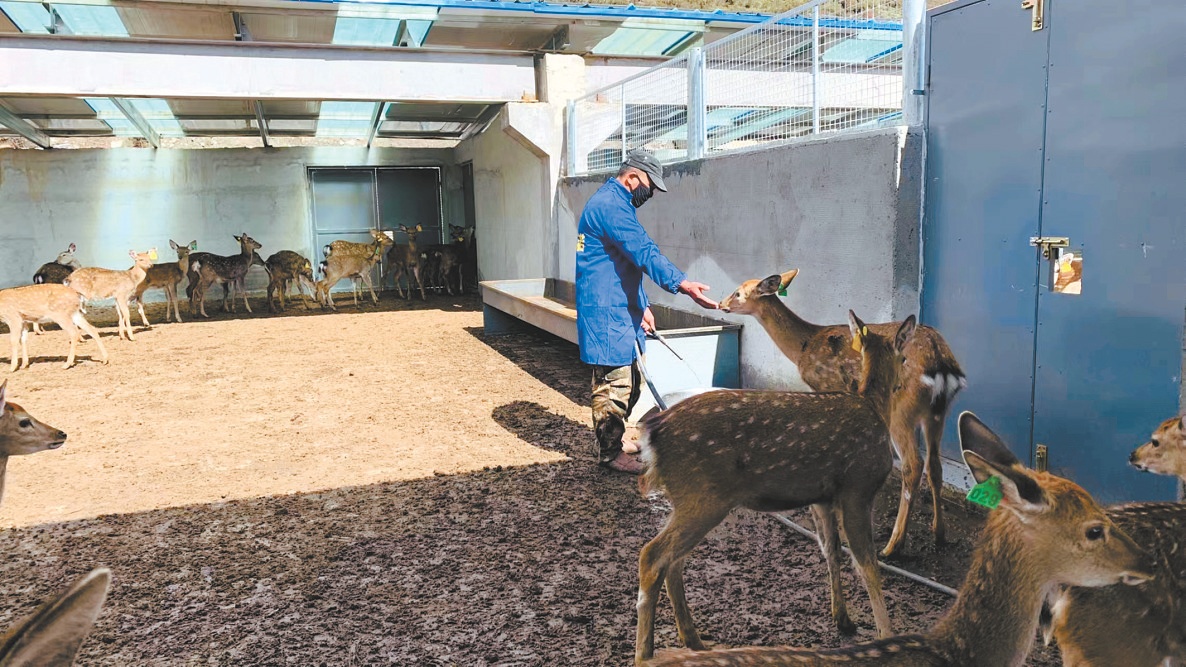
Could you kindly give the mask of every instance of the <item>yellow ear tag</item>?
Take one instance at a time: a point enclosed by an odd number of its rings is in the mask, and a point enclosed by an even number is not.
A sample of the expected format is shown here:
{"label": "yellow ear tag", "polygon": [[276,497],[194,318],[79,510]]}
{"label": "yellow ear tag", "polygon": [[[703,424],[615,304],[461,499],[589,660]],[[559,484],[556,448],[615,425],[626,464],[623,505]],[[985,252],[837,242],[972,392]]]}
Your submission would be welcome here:
{"label": "yellow ear tag", "polygon": [[158,255],[156,249],[154,248],[150,250],[149,249],[148,255],[150,260],[155,261],[158,259]]}
{"label": "yellow ear tag", "polygon": [[860,331],[853,337],[852,349],[860,354],[863,348],[863,343]]}
{"label": "yellow ear tag", "polygon": [[416,227],[416,231],[418,232],[422,231],[422,229],[421,225],[417,225]]}

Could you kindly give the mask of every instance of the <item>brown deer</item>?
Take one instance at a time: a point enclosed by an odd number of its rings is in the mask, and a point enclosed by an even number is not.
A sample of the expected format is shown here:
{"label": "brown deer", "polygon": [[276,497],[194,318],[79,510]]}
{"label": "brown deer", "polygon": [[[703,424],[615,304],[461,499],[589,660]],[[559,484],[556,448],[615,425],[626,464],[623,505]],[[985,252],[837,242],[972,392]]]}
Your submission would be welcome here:
{"label": "brown deer", "polygon": [[129,255],[134,259],[134,265],[129,269],[122,271],[93,267],[85,267],[76,270],[62,282],[77,292],[86,300],[114,298],[118,316],[118,325],[119,337],[134,342],[129,305],[129,300],[139,285],[144,280],[148,269],[152,267],[156,252],[154,248],[147,252],[139,253],[134,250],[129,251]]}
{"label": "brown deer", "polygon": [[428,261],[425,272],[432,277],[433,284],[443,285],[449,295],[453,295],[452,276],[456,273],[459,294],[464,294],[464,265],[468,232],[466,228],[449,225],[451,243],[426,246],[421,253],[422,258],[427,257]]}
{"label": "brown deer", "polygon": [[136,301],[139,314],[145,327],[150,327],[143,305],[143,295],[148,289],[157,288],[164,289],[167,301],[166,310],[166,321],[170,321],[174,314],[178,323],[182,322],[180,315],[177,296],[177,286],[188,273],[190,262],[189,254],[197,247],[196,239],[188,245],[180,245],[170,239],[170,246],[177,254],[178,261],[152,265],[148,268],[144,280],[137,286],[133,296]]}
{"label": "brown deer", "polygon": [[107,595],[111,580],[110,569],[98,568],[76,581],[69,589],[45,602],[35,612],[12,627],[0,637],[0,665],[9,666],[68,667],[73,664],[80,647],[91,631]]}
{"label": "brown deer", "polygon": [[[75,257],[76,245],[72,242],[66,250],[59,254],[54,261],[43,264],[35,273],[33,277],[33,284],[55,283],[60,284],[76,269],[81,268],[81,264]],[[32,322],[33,333],[40,335],[41,331],[40,323]]]}
{"label": "brown deer", "polygon": [[64,368],[70,368],[74,363],[76,348],[81,336],[78,331],[79,327],[94,340],[99,348],[103,365],[108,363],[108,355],[97,330],[82,315],[82,296],[69,286],[50,283],[0,290],[0,318],[8,328],[11,343],[10,360],[10,373],[22,367],[30,366],[27,348],[27,332],[24,328],[24,322],[53,321],[70,337],[70,345]]}
{"label": "brown deer", "polygon": [[[407,235],[407,245],[394,244],[388,252],[388,270],[394,277],[394,283],[402,299],[411,300],[413,290],[418,283],[422,301],[426,300],[420,254],[416,241],[417,235],[423,230],[419,224],[414,228],[409,228],[401,224],[398,229]],[[400,283],[401,276],[405,276],[408,284],[407,297]]]}
{"label": "brown deer", "polygon": [[[936,544],[944,544],[945,538],[941,493],[943,481],[940,448],[947,413],[955,396],[966,384],[965,376],[946,342],[935,329],[922,325],[905,352],[905,362],[899,385],[894,389],[888,422],[894,448],[901,460],[902,490],[898,512],[891,536],[881,555],[888,556],[896,552],[906,539],[908,517],[920,487],[923,470],[916,432],[921,426],[926,444],[927,458],[926,464],[932,495],[933,520],[932,530]],[[757,318],[782,352],[797,366],[804,382],[815,391],[855,392],[859,381],[860,357],[852,349],[849,329],[842,325],[823,326],[804,321],[776,297],[794,278],[798,271],[792,270],[766,279],[747,281],[719,304],[724,312],[752,315]],[[890,336],[901,324],[894,322],[870,325],[871,330]]]}
{"label": "brown deer", "polygon": [[[265,268],[269,275],[269,282],[267,290],[268,305],[271,312],[275,312],[274,293],[279,288],[280,310],[286,310],[285,295],[289,290],[290,282],[295,283],[299,296],[305,296],[301,287],[303,283],[307,283],[311,291],[315,289],[312,268],[310,261],[296,252],[287,250],[282,250],[271,255],[264,264]],[[303,302],[307,310],[309,306],[307,300]]]}
{"label": "brown deer", "polygon": [[851,547],[854,562],[869,592],[879,637],[893,632],[881,591],[872,524],[873,499],[892,469],[889,433],[884,421],[901,363],[900,354],[915,334],[915,320],[909,317],[891,337],[872,331],[850,311],[850,322],[862,363],[858,394],[742,390],[713,391],[692,397],[646,420],[639,444],[646,470],[641,481],[644,489],[663,489],[674,508],[669,522],[640,552],[636,664],[641,664],[652,656],[655,605],[664,581],[673,605],[680,639],[691,649],[704,650],[686,602],[683,580],[684,559],[709,531],[737,507],[774,513],[811,505],[830,576],[832,617],[842,633],[856,631],[848,615],[840,580],[837,514]]}
{"label": "brown deer", "polygon": [[[1046,633],[1047,640],[1056,639],[1066,667],[1157,667],[1167,660],[1186,660],[1186,553],[1186,503],[1135,503],[1108,508],[1109,517],[1153,556],[1155,578],[1137,587],[1073,588],[1057,592],[1052,599],[1050,626]],[[1139,469],[1186,479],[1186,417],[1175,417],[1162,423],[1147,442],[1132,453],[1129,461]]]}
{"label": "brown deer", "polygon": [[[190,257],[191,265],[189,274],[190,284],[193,288],[190,298],[190,313],[194,313],[194,302],[199,304],[198,312],[204,317],[209,317],[205,310],[205,294],[210,285],[220,282],[224,287],[224,296],[222,308],[224,312],[234,312],[234,292],[236,288],[242,296],[246,311],[251,313],[245,286],[245,277],[251,265],[255,263],[256,251],[263,246],[244,233],[232,237],[240,244],[241,252],[237,255],[223,256],[206,253],[193,253]],[[195,270],[192,264],[197,264],[199,268]]]}
{"label": "brown deer", "polygon": [[26,455],[59,448],[64,445],[68,435],[64,432],[41,422],[29,414],[19,405],[7,400],[7,379],[0,386],[0,502],[3,498],[7,465],[9,456]]}
{"label": "brown deer", "polygon": [[810,667],[1020,667],[1031,650],[1044,597],[1058,585],[1097,587],[1121,583],[1135,586],[1151,578],[1149,557],[1082,488],[1066,479],[1025,469],[998,437],[972,414],[965,411],[958,420],[964,460],[978,483],[997,478],[1000,494],[999,506],[990,513],[955,605],[928,633],[890,638],[838,649],[818,650],[777,647],[753,647],[703,652],[672,652],[648,663],[651,667],[763,666]]}
{"label": "brown deer", "polygon": [[[393,246],[393,240],[386,232],[371,229],[372,243],[355,243],[342,240],[337,240],[324,247],[325,259],[322,263],[323,267],[323,279],[316,284],[316,300],[325,308],[336,310],[331,294],[332,287],[343,278],[360,279],[364,282],[370,292],[373,303],[378,304],[378,298],[374,291],[370,273],[374,266],[380,262],[386,249]],[[357,307],[357,285],[355,285],[355,304]]]}

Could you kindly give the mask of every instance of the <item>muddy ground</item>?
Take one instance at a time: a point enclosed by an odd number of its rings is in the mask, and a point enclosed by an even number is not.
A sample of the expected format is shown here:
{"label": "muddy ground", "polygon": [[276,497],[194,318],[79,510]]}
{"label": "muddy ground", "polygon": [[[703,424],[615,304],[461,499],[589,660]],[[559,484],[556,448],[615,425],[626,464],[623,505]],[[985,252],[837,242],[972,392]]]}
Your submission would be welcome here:
{"label": "muddy ground", "polygon": [[[595,468],[587,404],[588,377],[572,345],[540,333],[485,339],[478,299],[442,297],[406,305],[386,295],[378,308],[344,306],[336,315],[294,308],[284,316],[268,316],[261,300],[254,301],[255,315],[217,315],[210,321],[158,325],[123,343],[105,330],[111,365],[87,361],[63,371],[64,335],[54,330],[32,339],[33,368],[9,376],[10,398],[71,436],[64,449],[11,459],[0,522],[0,627],[6,626],[77,576],[100,564],[114,570],[113,590],[78,665],[628,665],[633,651],[638,551],[666,519],[666,504],[639,497],[633,478]],[[850,642],[831,627],[823,561],[817,546],[764,515],[739,511],[711,534],[689,559],[686,576],[691,604],[705,638],[726,644],[840,645]],[[940,553],[928,544],[926,510],[912,524],[912,543],[897,564],[958,587],[982,516],[950,504],[952,545]],[[885,595],[899,631],[925,630],[951,603],[950,597],[888,574]],[[849,568],[844,577],[860,639],[872,638],[872,618],[863,589]],[[887,540],[898,488],[890,481],[877,509],[879,543]],[[663,598],[657,623],[657,645],[677,645],[670,605]],[[1028,664],[1056,665],[1046,651]],[[110,312],[90,311],[92,322],[109,320]]]}

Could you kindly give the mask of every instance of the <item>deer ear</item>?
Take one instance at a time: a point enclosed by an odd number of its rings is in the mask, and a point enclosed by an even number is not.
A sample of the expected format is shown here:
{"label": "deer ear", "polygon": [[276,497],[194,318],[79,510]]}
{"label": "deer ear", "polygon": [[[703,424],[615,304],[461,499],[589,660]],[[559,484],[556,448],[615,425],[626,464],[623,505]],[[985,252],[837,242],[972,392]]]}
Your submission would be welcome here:
{"label": "deer ear", "polygon": [[189,245],[190,250],[195,250],[198,246],[196,240],[193,240]]}
{"label": "deer ear", "polygon": [[916,329],[917,322],[915,317],[912,313],[901,325],[895,336],[894,344],[897,352],[901,353],[912,339]]}
{"label": "deer ear", "polygon": [[68,251],[71,253],[75,252],[76,248],[76,244],[72,243],[68,246]]}
{"label": "deer ear", "polygon": [[768,296],[775,295],[780,288],[781,277],[777,275],[772,275],[759,282],[755,290],[756,296]]}
{"label": "deer ear", "polygon": [[854,311],[849,310],[849,323],[850,331],[853,340],[852,347],[857,353],[862,352],[866,343],[866,339],[869,333],[867,325],[857,316]]}
{"label": "deer ear", "polygon": [[181,246],[171,239],[169,240],[170,248],[174,250],[180,249],[178,248]]}
{"label": "deer ear", "polygon": [[1043,511],[1049,506],[1045,494],[1035,479],[1029,475],[1019,461],[1000,438],[971,412],[965,411],[959,417],[959,435],[964,461],[978,483],[984,483],[994,476],[1000,480],[1002,501],[1007,508],[1018,513],[1035,513]]}
{"label": "deer ear", "polygon": [[797,275],[798,271],[797,269],[793,269],[782,274],[781,273],[779,289],[784,291]]}
{"label": "deer ear", "polygon": [[0,643],[0,663],[28,665],[71,665],[81,645],[91,630],[104,602],[110,583],[110,571],[99,567],[74,584],[70,589],[46,602],[30,617],[17,625]]}

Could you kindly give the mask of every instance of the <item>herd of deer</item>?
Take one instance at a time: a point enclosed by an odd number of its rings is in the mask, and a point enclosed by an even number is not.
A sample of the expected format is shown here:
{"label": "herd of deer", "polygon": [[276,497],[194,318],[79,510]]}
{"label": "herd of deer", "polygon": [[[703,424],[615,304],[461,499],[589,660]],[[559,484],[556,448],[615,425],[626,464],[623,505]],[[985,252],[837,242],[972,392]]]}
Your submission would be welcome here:
{"label": "herd of deer", "polygon": [[[1077,484],[1053,474],[1026,469],[992,430],[969,411],[958,416],[958,431],[963,458],[977,484],[992,489],[989,515],[955,605],[927,634],[895,636],[881,589],[873,531],[873,499],[890,473],[895,452],[902,464],[902,498],[885,555],[902,549],[913,500],[928,470],[934,511],[932,534],[942,544],[940,440],[951,403],[967,381],[941,334],[914,321],[867,325],[850,311],[848,325],[820,326],[800,318],[780,300],[797,271],[744,283],[720,303],[721,310],[756,317],[815,393],[723,389],[696,395],[647,420],[639,447],[647,467],[639,488],[664,491],[674,509],[667,524],[640,552],[635,664],[652,666],[845,665],[980,667],[1022,666],[1040,628],[1059,645],[1064,664],[1079,667],[1158,667],[1186,659],[1186,619],[1181,608],[1186,577],[1186,548],[1179,541],[1186,518],[1186,503],[1142,503],[1102,508]],[[878,640],[850,647],[826,650],[780,647],[752,647],[705,650],[688,607],[683,578],[685,559],[695,546],[736,507],[772,513],[811,506],[829,573],[833,620],[842,633],[854,632],[839,579],[841,528],[871,602]],[[110,572],[98,568],[0,638],[0,664],[69,665],[98,614],[110,583]],[[37,420],[6,398],[6,383],[0,386],[0,500],[8,457],[61,447],[68,435]],[[1166,420],[1129,458],[1133,467],[1186,480],[1186,416]],[[363,276],[385,249],[395,247],[388,235],[377,232],[368,252],[335,243],[326,248],[326,277],[315,288],[329,304],[327,280]],[[215,282],[240,285],[257,244],[244,234],[239,270],[214,256],[195,257],[190,246],[171,245],[198,275],[197,295]],[[674,608],[677,632],[686,649],[654,655],[654,619],[659,592],[664,585]],[[66,279],[67,300],[105,292],[104,278],[75,270]],[[45,317],[71,325],[58,311],[15,308],[18,330]],[[122,325],[130,320],[126,302],[139,283],[118,290]],[[419,261],[391,265],[419,280]],[[916,438],[921,429],[928,458],[923,465]],[[147,271],[148,256],[134,253],[139,270]]]}
{"label": "herd of deer", "polygon": [[[241,252],[228,256],[196,251],[196,240],[187,245],[169,242],[178,260],[154,265],[156,249],[145,252],[129,251],[135,264],[125,271],[82,266],[75,256],[77,248],[73,243],[54,260],[41,266],[34,275],[32,285],[0,290],[0,318],[10,331],[10,372],[29,365],[26,323],[38,334],[42,323],[53,322],[68,334],[70,343],[65,368],[73,366],[82,331],[96,342],[102,363],[108,363],[108,353],[95,328],[86,320],[84,306],[87,301],[114,298],[118,315],[118,336],[134,341],[129,304],[135,303],[145,328],[150,326],[143,304],[143,296],[148,289],[163,289],[166,296],[166,320],[182,322],[176,290],[184,278],[190,311],[208,318],[205,295],[211,285],[223,285],[223,311],[234,312],[235,291],[242,297],[245,309],[251,313],[245,287],[247,274],[252,265],[262,266],[268,275],[267,298],[269,309],[275,313],[275,293],[279,292],[280,310],[286,309],[285,298],[293,286],[302,298],[306,286],[322,307],[336,310],[330,291],[343,277],[354,281],[354,305],[358,304],[358,281],[365,283],[375,304],[379,301],[371,282],[371,270],[387,255],[385,282],[390,275],[402,298],[411,299],[413,285],[417,285],[424,301],[426,280],[453,295],[455,284],[460,293],[465,293],[465,267],[476,267],[476,248],[473,229],[450,225],[450,243],[419,246],[416,241],[422,227],[399,226],[409,241],[395,245],[392,232],[373,231],[371,243],[356,243],[340,240],[324,247],[325,259],[319,264],[323,278],[315,282],[311,262],[295,251],[282,250],[264,259],[256,252],[263,246],[245,233],[233,236]],[[403,277],[408,284],[407,297],[400,282]],[[471,268],[470,279],[477,275]]]}

